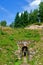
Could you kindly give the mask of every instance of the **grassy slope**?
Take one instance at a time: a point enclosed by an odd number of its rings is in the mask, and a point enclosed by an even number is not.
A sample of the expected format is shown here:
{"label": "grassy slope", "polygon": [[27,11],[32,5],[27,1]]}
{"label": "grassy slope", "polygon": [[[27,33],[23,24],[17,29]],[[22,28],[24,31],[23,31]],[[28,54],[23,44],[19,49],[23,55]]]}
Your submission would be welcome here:
{"label": "grassy slope", "polygon": [[[0,34],[1,32],[0,37],[0,53],[1,51],[0,56],[0,65],[15,65],[15,60],[16,57],[14,52],[18,49],[17,45],[17,41],[20,40],[34,40],[36,42],[34,46],[34,43],[33,43],[29,46],[33,48],[36,50],[38,50],[38,51],[35,56],[34,56],[32,61],[30,63],[31,65],[35,65],[36,62],[36,65],[41,65],[39,64],[43,65],[43,64],[40,63],[43,63],[43,50],[42,52],[43,48],[43,30],[32,30],[18,29],[12,29],[7,27],[5,28],[0,28]],[[17,62],[16,64],[19,65]],[[35,59],[35,60],[34,61],[34,59]],[[18,60],[18,62],[19,62],[19,61]],[[21,62],[20,61],[20,63],[21,63]]]}

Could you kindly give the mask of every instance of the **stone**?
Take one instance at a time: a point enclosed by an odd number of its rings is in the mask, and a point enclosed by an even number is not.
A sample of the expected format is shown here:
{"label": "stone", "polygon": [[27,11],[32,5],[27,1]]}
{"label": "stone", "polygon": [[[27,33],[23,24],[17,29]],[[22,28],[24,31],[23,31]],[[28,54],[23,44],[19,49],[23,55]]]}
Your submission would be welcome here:
{"label": "stone", "polygon": [[8,64],[3,64],[6,65]]}
{"label": "stone", "polygon": [[32,55],[29,55],[29,60],[31,61],[33,57]]}
{"label": "stone", "polygon": [[0,48],[0,51],[2,51],[2,48]]}
{"label": "stone", "polygon": [[41,65],[43,63],[38,63]]}
{"label": "stone", "polygon": [[10,65],[12,62],[9,62]]}

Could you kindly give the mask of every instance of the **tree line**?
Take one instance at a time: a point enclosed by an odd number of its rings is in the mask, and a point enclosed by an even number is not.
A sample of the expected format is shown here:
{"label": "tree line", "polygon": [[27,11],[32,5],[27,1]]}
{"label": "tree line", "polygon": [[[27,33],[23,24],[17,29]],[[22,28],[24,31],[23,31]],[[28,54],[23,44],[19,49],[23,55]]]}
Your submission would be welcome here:
{"label": "tree line", "polygon": [[[36,9],[33,11],[32,11],[29,13],[26,11],[25,10],[23,14],[22,12],[20,16],[18,11],[17,13],[14,21],[15,22],[13,22],[8,26],[13,27],[17,27],[15,28],[20,27],[24,27],[31,24],[36,23],[41,23],[42,22],[43,24],[43,2],[41,2],[38,9]],[[5,21],[1,21],[0,24],[2,26],[6,26],[7,24],[7,22]]]}

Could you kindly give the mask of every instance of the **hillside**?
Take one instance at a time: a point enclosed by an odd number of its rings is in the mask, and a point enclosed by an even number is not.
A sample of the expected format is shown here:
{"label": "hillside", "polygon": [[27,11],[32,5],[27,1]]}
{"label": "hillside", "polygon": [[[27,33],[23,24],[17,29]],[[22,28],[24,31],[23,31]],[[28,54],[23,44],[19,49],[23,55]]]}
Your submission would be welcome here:
{"label": "hillside", "polygon": [[13,29],[9,27],[0,27],[0,34],[1,32],[0,37],[0,65],[20,65],[22,62],[22,60],[16,60],[17,58],[16,54],[15,56],[15,52],[18,48],[17,45],[18,41],[22,40],[29,41],[33,41],[33,43],[31,42],[30,46],[29,44],[29,49],[32,48],[36,51],[36,52],[31,61],[29,61],[30,65],[43,65],[43,29],[32,29],[34,30],[28,29],[21,29],[23,28],[18,29],[14,28],[16,29]]}

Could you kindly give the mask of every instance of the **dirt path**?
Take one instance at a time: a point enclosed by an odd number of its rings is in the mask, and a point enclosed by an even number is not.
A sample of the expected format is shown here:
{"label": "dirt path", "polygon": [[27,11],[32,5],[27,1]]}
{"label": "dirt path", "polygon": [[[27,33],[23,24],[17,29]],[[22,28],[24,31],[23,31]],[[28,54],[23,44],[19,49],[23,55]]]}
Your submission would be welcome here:
{"label": "dirt path", "polygon": [[25,64],[26,62],[27,64],[27,60],[26,57],[23,58]]}
{"label": "dirt path", "polygon": [[27,63],[27,58],[25,57],[23,57],[23,63],[20,65],[31,65]]}

